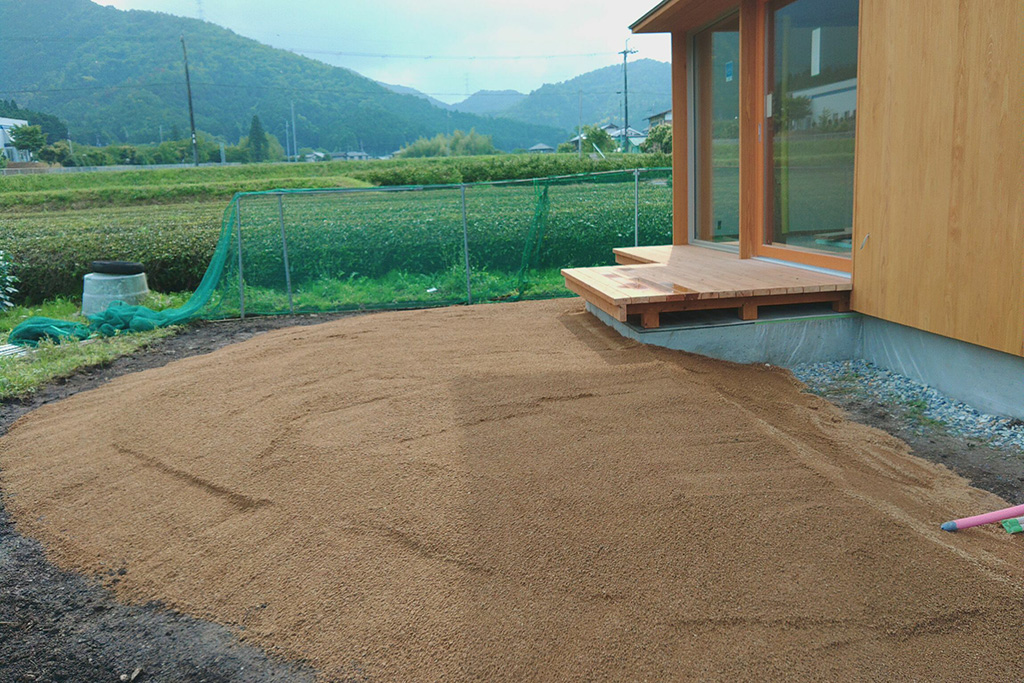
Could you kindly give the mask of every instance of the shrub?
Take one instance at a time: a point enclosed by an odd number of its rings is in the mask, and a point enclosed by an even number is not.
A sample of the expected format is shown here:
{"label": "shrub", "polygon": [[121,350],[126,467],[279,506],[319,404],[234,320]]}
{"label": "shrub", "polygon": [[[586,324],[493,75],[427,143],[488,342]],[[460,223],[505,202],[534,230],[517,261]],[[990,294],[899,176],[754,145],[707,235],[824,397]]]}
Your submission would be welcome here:
{"label": "shrub", "polygon": [[14,306],[14,298],[18,291],[14,285],[18,282],[18,278],[13,275],[11,271],[12,265],[6,253],[0,249],[0,311],[3,311]]}

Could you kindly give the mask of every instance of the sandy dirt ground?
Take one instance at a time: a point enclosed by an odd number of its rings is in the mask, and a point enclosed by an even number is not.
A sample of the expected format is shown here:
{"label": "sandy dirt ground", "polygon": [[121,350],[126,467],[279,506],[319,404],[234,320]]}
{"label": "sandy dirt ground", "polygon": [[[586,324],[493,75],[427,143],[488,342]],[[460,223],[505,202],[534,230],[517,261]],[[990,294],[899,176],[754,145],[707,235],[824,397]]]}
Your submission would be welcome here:
{"label": "sandy dirt ground", "polygon": [[117,577],[117,594],[136,602],[155,601],[241,629],[244,638],[317,667],[324,679],[788,679],[1015,679],[1024,669],[1018,631],[1024,620],[1024,571],[1019,540],[991,527],[948,535],[937,528],[943,520],[1005,505],[941,467],[913,457],[905,445],[880,431],[848,422],[837,408],[807,393],[783,370],[729,364],[639,345],[615,335],[570,300],[368,315],[264,334],[249,341],[120,379],[26,415],[0,441],[0,480],[19,531],[40,539],[61,567]]}

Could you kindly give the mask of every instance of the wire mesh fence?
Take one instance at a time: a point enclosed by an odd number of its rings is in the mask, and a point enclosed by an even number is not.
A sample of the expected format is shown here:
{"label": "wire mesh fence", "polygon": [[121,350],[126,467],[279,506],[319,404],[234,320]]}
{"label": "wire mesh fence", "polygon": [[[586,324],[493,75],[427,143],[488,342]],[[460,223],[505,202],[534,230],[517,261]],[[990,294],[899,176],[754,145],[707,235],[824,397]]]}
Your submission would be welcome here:
{"label": "wire mesh fence", "polygon": [[562,268],[613,264],[613,247],[671,243],[671,170],[662,168],[618,171],[520,181],[451,185],[343,190],[284,190],[237,194],[226,213],[216,256],[224,265],[215,281],[203,282],[211,289],[200,318],[431,306],[567,296],[559,272]]}

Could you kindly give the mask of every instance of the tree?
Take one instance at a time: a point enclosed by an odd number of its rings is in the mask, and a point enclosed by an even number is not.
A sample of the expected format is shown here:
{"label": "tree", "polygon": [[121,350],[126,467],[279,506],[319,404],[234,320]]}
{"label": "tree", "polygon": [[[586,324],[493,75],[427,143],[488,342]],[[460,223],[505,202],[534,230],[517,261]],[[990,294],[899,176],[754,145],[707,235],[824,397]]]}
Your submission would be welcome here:
{"label": "tree", "polygon": [[472,128],[468,134],[458,129],[450,136],[439,134],[430,139],[423,137],[408,145],[400,152],[400,156],[408,158],[421,157],[466,156],[495,154],[497,151],[492,142],[490,136],[480,135]]}
{"label": "tree", "polygon": [[493,144],[490,136],[481,135],[476,133],[475,129],[471,129],[468,134],[464,133],[460,130],[456,130],[449,141],[450,156],[462,156],[485,155],[495,154],[497,151]]}
{"label": "tree", "polygon": [[616,149],[617,145],[616,141],[612,139],[606,130],[593,125],[588,125],[583,127],[583,137],[582,144],[584,153],[593,153],[595,149],[599,150],[603,153],[608,153],[612,152]]}
{"label": "tree", "polygon": [[34,126],[26,125],[10,129],[10,136],[15,147],[20,150],[27,150],[34,154],[38,152],[46,143],[46,137],[39,125]]}
{"label": "tree", "polygon": [[52,144],[45,146],[38,151],[37,158],[42,161],[51,164],[59,164],[63,166],[67,166],[72,164],[67,163],[72,157],[70,145],[64,140],[59,140]]}
{"label": "tree", "polygon": [[640,146],[641,150],[646,153],[671,153],[672,149],[672,128],[670,124],[660,124],[650,130],[646,139]]}
{"label": "tree", "polygon": [[139,152],[137,148],[131,145],[113,145],[106,148],[106,151],[116,165],[137,165],[141,163],[139,156]]}
{"label": "tree", "polygon": [[812,116],[812,102],[810,97],[803,96],[795,97],[790,96],[785,98],[784,107],[790,122],[797,122]]}
{"label": "tree", "polygon": [[267,159],[268,147],[268,143],[265,132],[258,116],[253,114],[251,122],[248,141],[250,160],[254,162],[260,162]]}

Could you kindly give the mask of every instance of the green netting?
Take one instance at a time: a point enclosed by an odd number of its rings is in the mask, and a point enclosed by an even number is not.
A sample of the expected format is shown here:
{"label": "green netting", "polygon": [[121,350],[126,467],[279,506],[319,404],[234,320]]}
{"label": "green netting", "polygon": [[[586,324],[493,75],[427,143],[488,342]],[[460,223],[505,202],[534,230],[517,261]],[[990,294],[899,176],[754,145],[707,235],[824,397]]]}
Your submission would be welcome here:
{"label": "green netting", "polygon": [[671,169],[642,169],[517,181],[453,185],[335,190],[281,190],[237,194],[225,212],[220,238],[202,281],[184,307],[157,312],[140,306],[115,305],[90,318],[89,326],[34,317],[11,331],[9,343],[33,345],[43,338],[79,338],[158,328],[199,318],[212,319],[245,316],[416,307],[568,296],[559,273],[561,268],[613,264],[615,247],[671,243]]}
{"label": "green netting", "polygon": [[202,317],[204,310],[208,308],[217,288],[224,269],[224,264],[231,251],[231,239],[233,228],[233,217],[236,207],[233,201],[226,211],[220,236],[213,256],[199,285],[185,304],[177,308],[155,311],[144,306],[124,305],[116,302],[104,311],[88,317],[89,325],[37,316],[29,318],[11,330],[8,339],[9,344],[34,347],[45,338],[57,341],[86,339],[94,334],[105,336],[113,336],[119,333],[145,331],[184,323]]}

